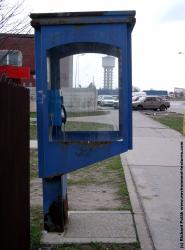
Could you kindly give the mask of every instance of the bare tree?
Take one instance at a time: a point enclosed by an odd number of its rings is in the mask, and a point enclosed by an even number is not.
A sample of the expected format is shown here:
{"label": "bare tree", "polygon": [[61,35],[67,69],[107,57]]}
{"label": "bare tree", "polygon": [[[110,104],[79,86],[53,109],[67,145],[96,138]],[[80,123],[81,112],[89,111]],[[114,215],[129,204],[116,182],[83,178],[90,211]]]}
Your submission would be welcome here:
{"label": "bare tree", "polygon": [[135,86],[132,86],[132,91],[135,92],[140,92],[140,88]]}
{"label": "bare tree", "polygon": [[28,17],[28,15],[24,17],[22,17],[22,14],[24,10],[24,3],[22,0],[21,2],[19,1],[15,2],[12,4],[9,3],[8,0],[0,0],[0,33],[12,33],[17,34],[26,33],[30,32],[31,29]]}
{"label": "bare tree", "polygon": [[[31,28],[29,19],[28,14],[23,15],[24,12],[25,14],[24,7],[24,0],[18,1],[18,0],[13,3],[11,3],[7,0],[0,0],[0,50],[3,48],[9,38],[9,36],[13,34],[15,35],[20,34],[28,34],[30,33],[32,28]],[[2,63],[9,53],[10,54],[14,52],[10,50],[7,51],[7,52],[0,55],[0,64],[2,64]]]}

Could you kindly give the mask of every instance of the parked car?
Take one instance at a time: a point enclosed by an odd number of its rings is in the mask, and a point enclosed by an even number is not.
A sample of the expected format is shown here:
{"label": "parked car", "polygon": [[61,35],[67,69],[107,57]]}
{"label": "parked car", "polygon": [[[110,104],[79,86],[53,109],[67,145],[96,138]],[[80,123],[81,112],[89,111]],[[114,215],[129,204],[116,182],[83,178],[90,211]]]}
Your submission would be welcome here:
{"label": "parked car", "polygon": [[114,102],[114,98],[110,95],[103,95],[100,101],[100,106],[106,106],[113,107]]}
{"label": "parked car", "polygon": [[119,97],[117,95],[116,97],[112,97],[114,98],[113,105],[114,109],[119,109]]}
{"label": "parked car", "polygon": [[163,100],[161,97],[157,96],[147,96],[145,97],[140,97],[139,99],[132,101],[132,108],[138,110],[146,109],[150,109],[156,111],[158,109],[162,111],[164,111],[168,108],[170,107],[170,102],[166,100]]}
{"label": "parked car", "polygon": [[140,91],[142,92],[132,92],[132,97],[136,97],[139,96],[139,97],[143,96],[147,96],[146,92]]}
{"label": "parked car", "polygon": [[133,96],[132,99],[132,103],[134,101],[138,101],[139,99],[140,98],[144,96]]}
{"label": "parked car", "polygon": [[103,95],[98,95],[97,101],[97,105],[100,105],[100,101],[101,101]]}

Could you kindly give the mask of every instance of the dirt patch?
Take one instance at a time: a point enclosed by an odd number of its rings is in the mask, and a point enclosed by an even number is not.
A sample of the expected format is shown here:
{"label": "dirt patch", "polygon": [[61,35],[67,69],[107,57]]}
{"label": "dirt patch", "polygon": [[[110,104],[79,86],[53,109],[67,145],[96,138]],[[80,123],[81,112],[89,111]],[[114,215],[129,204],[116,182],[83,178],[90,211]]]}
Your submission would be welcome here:
{"label": "dirt patch", "polygon": [[[120,157],[113,157],[109,159],[77,171],[68,174],[68,196],[69,210],[126,210],[131,208],[128,193],[125,182],[124,175],[120,159]],[[32,178],[30,185],[30,200],[31,206],[40,205],[42,206],[42,179],[36,178]],[[32,156],[34,155],[32,151]]]}
{"label": "dirt patch", "polygon": [[70,186],[68,190],[68,194],[69,210],[116,210],[121,208],[123,204],[122,203],[122,202],[116,194],[116,189],[109,186],[105,184],[105,185],[100,186],[92,185],[93,184],[86,186],[81,186],[79,185],[77,189],[76,186]]}
{"label": "dirt patch", "polygon": [[[117,194],[118,190],[115,186],[114,188],[111,186],[106,184],[100,185],[91,184],[91,185],[84,186],[86,185],[77,185],[79,186],[74,185],[68,186],[68,196],[69,210],[119,210],[123,208],[123,201]],[[36,178],[31,181],[30,190],[30,200],[31,206],[38,206],[36,205],[42,206],[43,202],[42,189],[42,180],[38,178]]]}

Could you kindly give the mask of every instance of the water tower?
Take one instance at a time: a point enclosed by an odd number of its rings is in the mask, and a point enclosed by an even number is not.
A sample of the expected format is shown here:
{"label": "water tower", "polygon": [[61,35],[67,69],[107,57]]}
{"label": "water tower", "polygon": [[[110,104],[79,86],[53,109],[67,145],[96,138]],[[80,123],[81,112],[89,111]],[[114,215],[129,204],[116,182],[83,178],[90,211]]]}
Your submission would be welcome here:
{"label": "water tower", "polygon": [[102,66],[104,69],[104,89],[112,89],[113,81],[113,69],[115,66],[115,58],[111,56],[106,56],[102,58]]}

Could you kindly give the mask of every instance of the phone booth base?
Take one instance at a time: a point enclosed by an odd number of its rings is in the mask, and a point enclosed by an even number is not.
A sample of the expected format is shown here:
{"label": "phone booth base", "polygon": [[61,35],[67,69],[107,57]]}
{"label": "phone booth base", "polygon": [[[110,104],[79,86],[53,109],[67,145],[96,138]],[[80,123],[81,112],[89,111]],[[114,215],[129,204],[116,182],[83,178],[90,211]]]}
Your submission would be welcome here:
{"label": "phone booth base", "polygon": [[64,227],[68,219],[68,210],[67,189],[67,178],[66,174],[61,176],[57,176],[50,178],[44,178],[43,181],[43,189],[44,211],[44,223],[44,229],[48,231],[49,232],[62,232],[64,231]]}

